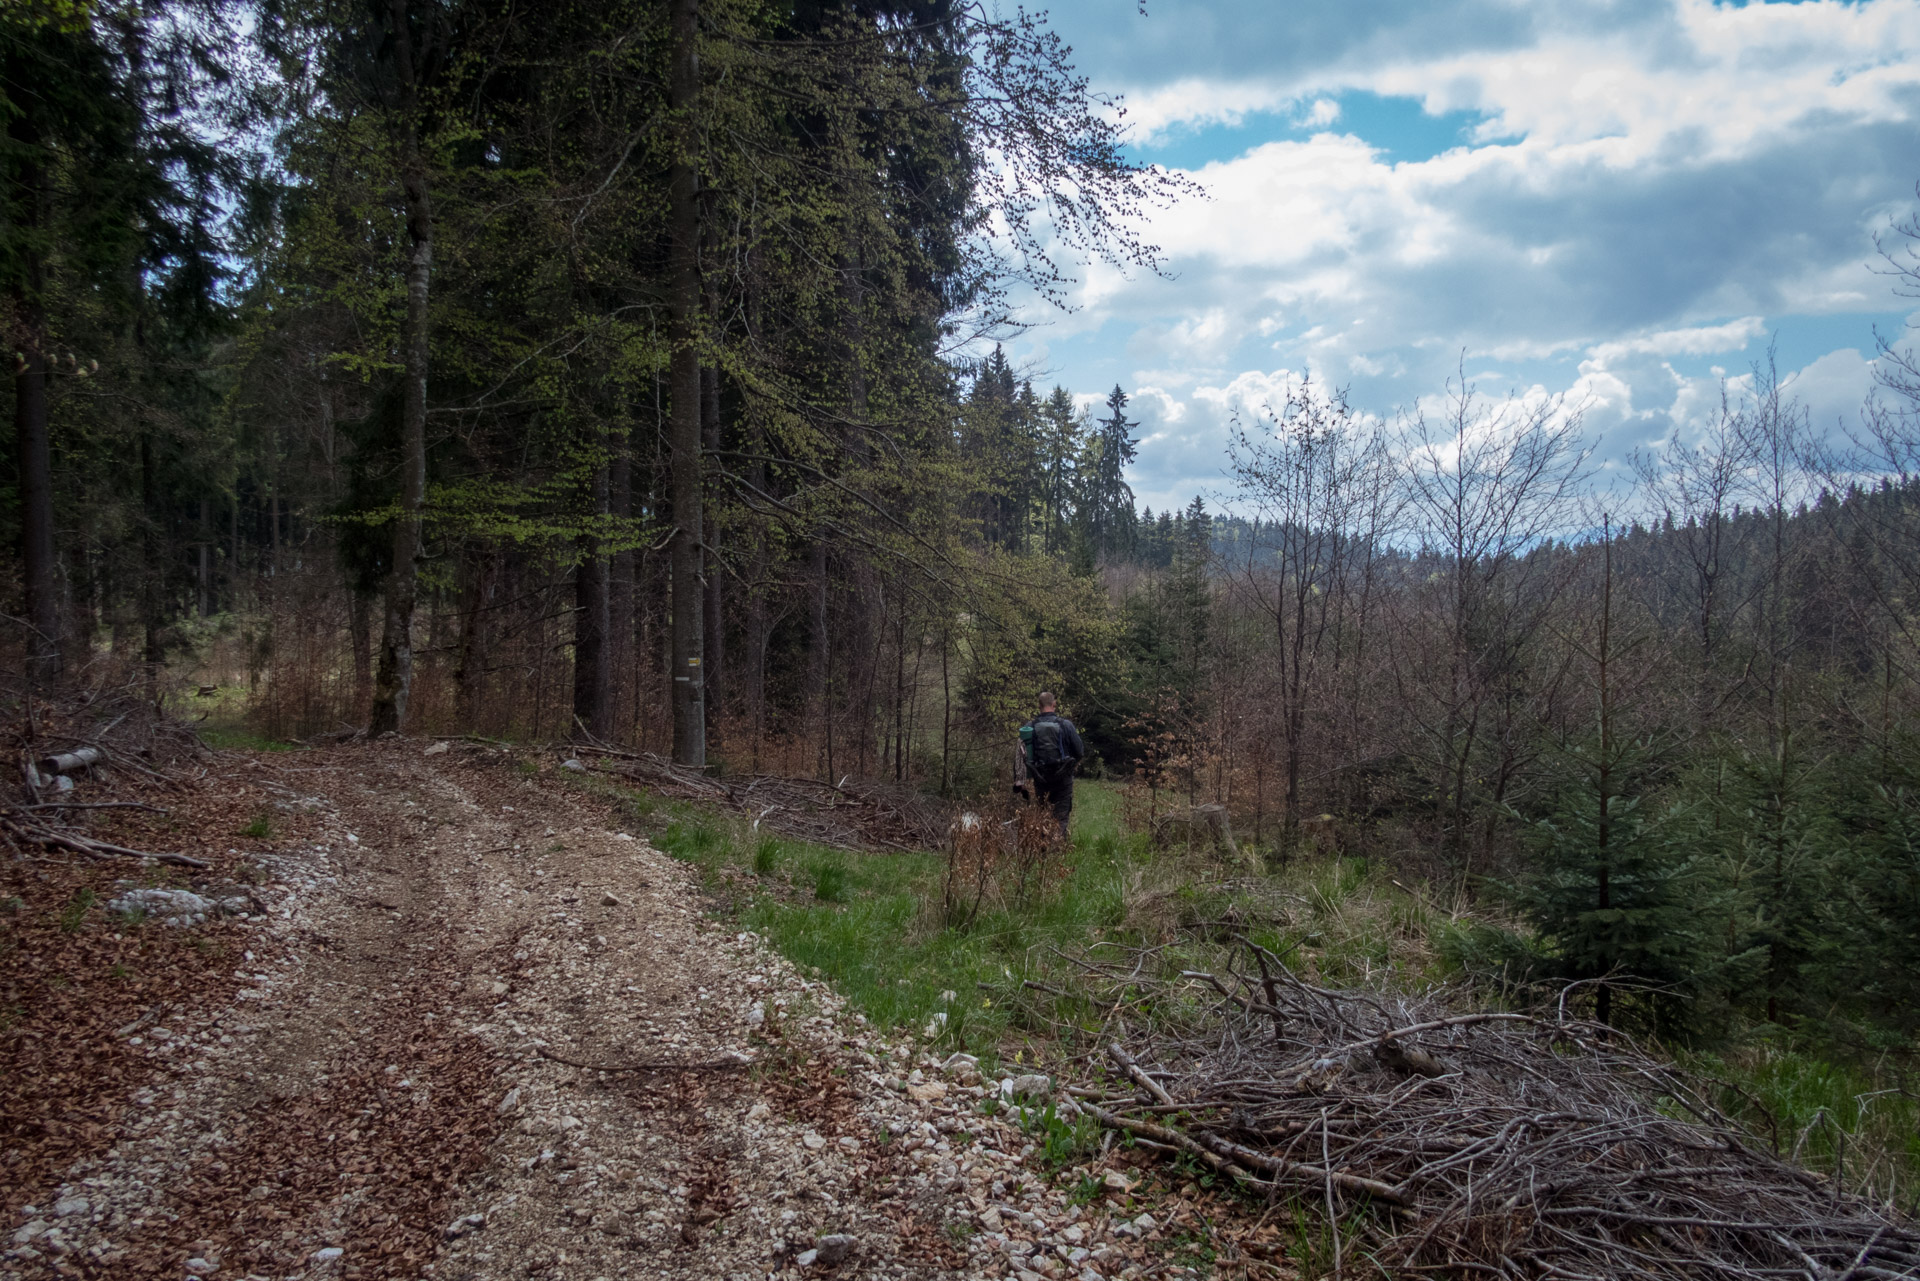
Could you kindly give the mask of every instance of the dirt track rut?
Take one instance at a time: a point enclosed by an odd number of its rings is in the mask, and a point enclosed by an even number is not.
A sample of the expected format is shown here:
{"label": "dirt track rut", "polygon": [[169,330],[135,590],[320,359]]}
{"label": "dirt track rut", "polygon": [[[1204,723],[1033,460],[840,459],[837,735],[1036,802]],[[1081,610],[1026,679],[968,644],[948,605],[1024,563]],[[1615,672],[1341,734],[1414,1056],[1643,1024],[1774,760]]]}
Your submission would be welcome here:
{"label": "dirt track rut", "polygon": [[1123,1256],[1102,1245],[1142,1206],[1071,1208],[1020,1164],[1032,1145],[1015,1130],[971,1111],[984,1089],[963,1063],[944,1079],[932,1059],[877,1035],[750,935],[734,935],[706,916],[690,873],[550,778],[527,778],[480,746],[434,750],[405,741],[252,763],[260,785],[303,822],[304,840],[256,860],[268,877],[237,973],[246,985],[225,1008],[159,1018],[139,1033],[156,1069],[110,1145],[20,1216],[0,1277],[451,1278],[1110,1276],[1125,1275]]}

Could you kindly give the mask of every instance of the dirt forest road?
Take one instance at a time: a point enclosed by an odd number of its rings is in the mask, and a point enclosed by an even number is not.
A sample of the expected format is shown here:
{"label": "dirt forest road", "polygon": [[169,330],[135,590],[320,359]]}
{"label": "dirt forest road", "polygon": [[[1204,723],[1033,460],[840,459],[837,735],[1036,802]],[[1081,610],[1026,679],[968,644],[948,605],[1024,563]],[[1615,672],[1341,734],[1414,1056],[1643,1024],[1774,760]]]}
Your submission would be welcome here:
{"label": "dirt forest road", "polygon": [[690,871],[627,832],[599,804],[480,745],[400,741],[270,757],[223,757],[223,770],[270,801],[292,836],[246,856],[258,870],[247,920],[225,923],[234,979],[206,1001],[153,1007],[113,1033],[139,1071],[88,1150],[13,1205],[0,1248],[0,1277],[426,1278],[1109,1277],[1184,1273],[1150,1261],[1157,1225],[1116,1174],[1100,1197],[1077,1205],[1035,1173],[1032,1138],[977,1108],[996,1083],[874,1032],[758,941],[709,919]]}

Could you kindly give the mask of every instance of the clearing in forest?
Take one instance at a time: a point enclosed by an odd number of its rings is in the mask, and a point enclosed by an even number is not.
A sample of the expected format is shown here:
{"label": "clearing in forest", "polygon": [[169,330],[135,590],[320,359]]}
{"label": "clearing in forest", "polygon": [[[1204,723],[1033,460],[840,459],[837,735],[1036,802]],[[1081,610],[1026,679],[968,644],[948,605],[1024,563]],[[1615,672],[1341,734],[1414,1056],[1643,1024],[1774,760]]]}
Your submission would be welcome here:
{"label": "clearing in forest", "polygon": [[[1340,971],[1336,883],[1296,896],[1243,867],[1168,859],[1138,865],[1106,835],[1082,843],[1061,875],[1107,877],[1111,899],[1045,886],[1028,916],[977,914],[969,941],[926,926],[936,855],[875,853],[920,917],[889,916],[817,867],[782,880],[764,843],[748,888],[701,820],[635,835],[633,792],[489,743],[392,739],[295,753],[219,753],[151,769],[122,746],[65,801],[11,808],[5,895],[4,1186],[10,1218],[0,1277],[466,1278],[1067,1277],[1543,1274],[1895,1277],[1920,1266],[1920,1239],[1903,1217],[1771,1155],[1667,1066],[1567,1012],[1473,1011],[1321,976],[1269,929],[1289,912],[1313,920],[1319,969]],[[934,1019],[888,1017],[896,980],[872,952],[875,928],[892,928],[899,955],[943,953]],[[1048,952],[1044,980],[993,974],[996,947]],[[77,857],[100,841],[183,856],[173,865]]]}

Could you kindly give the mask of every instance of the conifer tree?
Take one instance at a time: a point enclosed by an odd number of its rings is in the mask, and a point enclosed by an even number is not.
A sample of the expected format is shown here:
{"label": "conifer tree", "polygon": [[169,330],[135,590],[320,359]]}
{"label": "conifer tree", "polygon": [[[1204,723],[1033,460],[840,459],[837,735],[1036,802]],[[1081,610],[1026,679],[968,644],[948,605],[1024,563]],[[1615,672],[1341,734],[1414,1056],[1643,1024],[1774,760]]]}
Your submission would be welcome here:
{"label": "conifer tree", "polygon": [[1129,398],[1117,384],[1107,398],[1108,417],[1097,421],[1095,433],[1089,441],[1088,456],[1083,466],[1088,533],[1093,554],[1100,559],[1125,559],[1133,554],[1136,531],[1135,497],[1124,475],[1138,450],[1132,432],[1139,424],[1124,415]]}
{"label": "conifer tree", "polygon": [[1077,479],[1075,464],[1081,453],[1083,426],[1071,394],[1065,387],[1056,385],[1039,411],[1039,453],[1043,473],[1041,498],[1042,550],[1048,554],[1060,554],[1067,549],[1073,517],[1073,500]]}
{"label": "conifer tree", "polygon": [[1560,764],[1567,781],[1528,832],[1533,859],[1526,877],[1509,892],[1538,930],[1559,976],[1594,988],[1596,1017],[1611,1026],[1616,1018],[1616,993],[1626,991],[1643,998],[1663,1027],[1675,1026],[1679,999],[1694,976],[1701,956],[1697,906],[1687,898],[1691,864],[1666,830],[1645,812],[1640,791],[1647,762],[1646,748],[1623,723],[1623,669],[1645,638],[1620,636],[1616,611],[1611,528],[1606,529],[1597,552],[1602,561],[1594,629],[1577,647],[1587,664],[1593,700],[1593,729],[1564,751]]}
{"label": "conifer tree", "polygon": [[1831,761],[1806,759],[1797,735],[1783,735],[1772,750],[1736,750],[1731,760],[1713,762],[1702,774],[1710,820],[1697,829],[1698,847],[1716,854],[1721,861],[1718,877],[1732,897],[1727,960],[1754,979],[1735,996],[1750,1014],[1773,1024],[1787,1024],[1820,1009],[1821,1001],[1809,999],[1809,979],[1830,959],[1825,953],[1838,936],[1828,915],[1837,905],[1833,891],[1843,878],[1841,826],[1829,808],[1837,790],[1826,776]]}

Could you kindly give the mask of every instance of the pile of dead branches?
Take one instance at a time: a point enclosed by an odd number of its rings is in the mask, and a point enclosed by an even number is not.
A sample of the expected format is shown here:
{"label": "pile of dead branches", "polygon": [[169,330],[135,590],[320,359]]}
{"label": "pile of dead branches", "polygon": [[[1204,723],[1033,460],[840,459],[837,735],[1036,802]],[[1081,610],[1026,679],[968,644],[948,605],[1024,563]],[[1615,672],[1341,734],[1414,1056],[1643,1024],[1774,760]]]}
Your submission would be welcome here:
{"label": "pile of dead branches", "polygon": [[766,775],[716,777],[648,753],[635,753],[600,747],[579,747],[578,754],[595,762],[599,770],[643,785],[663,795],[718,804],[751,817],[757,826],[797,839],[820,844],[868,850],[924,850],[936,848],[944,841],[953,816],[938,802],[906,786],[846,779],[837,785],[819,780]]}
{"label": "pile of dead branches", "polygon": [[144,800],[122,798],[102,799],[102,787],[86,788],[84,801],[75,787],[82,782],[122,780],[140,791],[177,788],[181,780],[160,765],[206,754],[192,729],[162,714],[135,690],[81,690],[58,697],[28,696],[21,700],[22,721],[14,728],[18,789],[0,789],[0,831],[17,844],[76,853],[95,858],[143,858],[198,868],[209,866],[204,860],[177,853],[131,849],[89,834],[87,820],[92,812],[119,809],[165,811]]}
{"label": "pile of dead branches", "polygon": [[1594,1278],[1800,1277],[1820,1281],[1920,1276],[1920,1234],[1903,1217],[1777,1157],[1715,1109],[1684,1079],[1612,1029],[1568,1016],[1567,1011],[1457,1013],[1437,999],[1330,990],[1303,982],[1276,955],[1242,938],[1223,972],[1165,971],[1158,949],[1099,953],[1085,965],[1086,992],[1108,1010],[1132,1012],[1121,1038],[1104,1047],[1112,1075],[1071,1094],[1101,1124],[1192,1157],[1267,1194],[1320,1206],[1332,1222],[1359,1219],[1367,1226],[1347,1247],[1347,1274]]}

